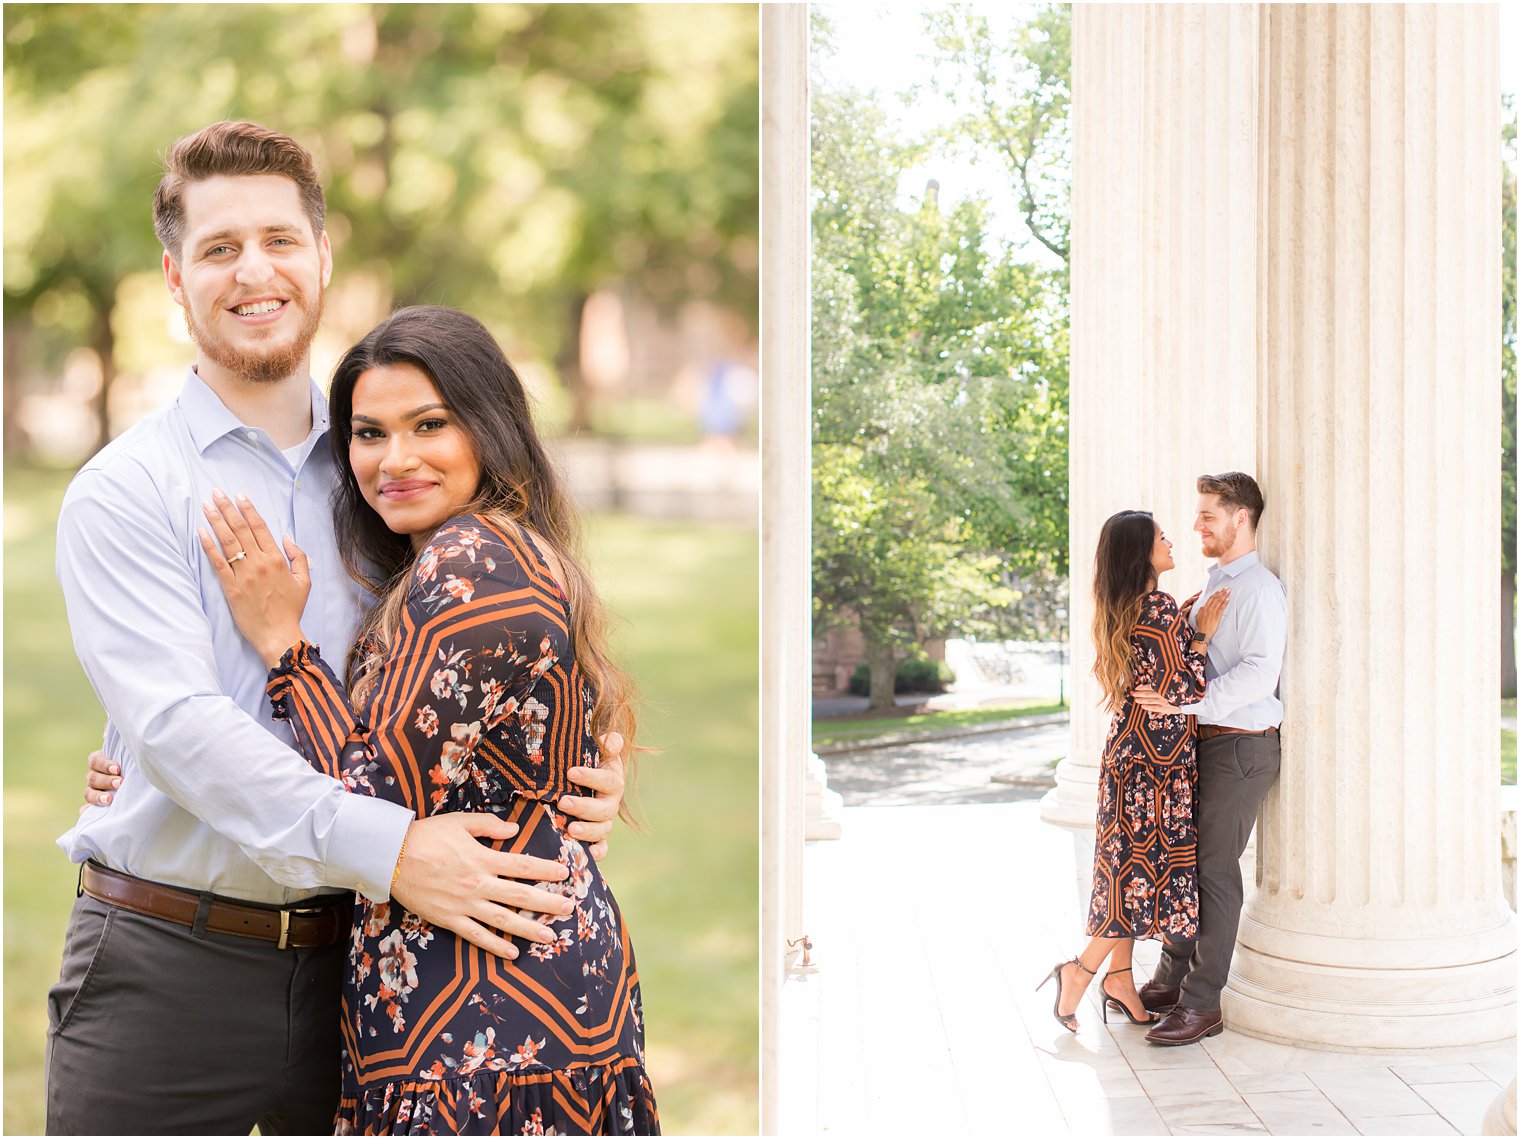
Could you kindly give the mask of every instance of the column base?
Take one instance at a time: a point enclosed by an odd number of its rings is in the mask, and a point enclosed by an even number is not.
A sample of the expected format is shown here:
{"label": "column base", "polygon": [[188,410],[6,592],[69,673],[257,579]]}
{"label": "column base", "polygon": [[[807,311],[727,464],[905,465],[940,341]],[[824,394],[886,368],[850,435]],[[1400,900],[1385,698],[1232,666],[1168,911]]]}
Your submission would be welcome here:
{"label": "column base", "polygon": [[1058,764],[1055,772],[1056,786],[1041,798],[1041,820],[1064,827],[1095,829],[1099,768],[1093,765],[1074,763],[1069,756]]}
{"label": "column base", "polygon": [[1485,1114],[1482,1126],[1482,1135],[1515,1135],[1517,1123],[1516,1112],[1516,1081],[1512,1079],[1505,1090],[1495,1099]]}
{"label": "column base", "polygon": [[1399,943],[1374,938],[1328,937],[1287,932],[1266,926],[1244,915],[1229,982],[1222,999],[1225,1024],[1236,1032],[1296,1047],[1333,1051],[1393,1053],[1469,1047],[1510,1040],[1515,1037],[1515,922],[1512,914],[1492,930],[1450,937],[1429,945],[1425,963],[1415,962],[1413,953],[1398,951]]}
{"label": "column base", "polygon": [[804,787],[805,805],[804,839],[808,841],[841,839],[843,832],[842,822],[840,816],[843,806],[842,796],[827,787],[826,767],[816,753],[810,753],[807,761]]}

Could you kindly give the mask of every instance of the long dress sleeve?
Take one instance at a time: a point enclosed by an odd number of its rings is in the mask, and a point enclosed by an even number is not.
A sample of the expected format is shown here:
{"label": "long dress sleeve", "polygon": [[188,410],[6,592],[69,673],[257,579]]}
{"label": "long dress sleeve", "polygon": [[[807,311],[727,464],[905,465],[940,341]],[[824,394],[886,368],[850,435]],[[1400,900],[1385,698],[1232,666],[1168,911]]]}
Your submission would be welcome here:
{"label": "long dress sleeve", "polygon": [[288,650],[270,674],[267,690],[275,719],[291,722],[298,750],[312,767],[344,782],[348,790],[366,790],[373,795],[373,789],[355,784],[343,773],[361,759],[363,739],[362,722],[350,706],[345,689],[323,657],[319,646],[302,640]]}
{"label": "long dress sleeve", "polygon": [[[418,557],[394,642],[380,663],[373,691],[362,709],[354,710],[332,670],[309,644],[295,646],[271,673],[268,691],[278,715],[291,720],[301,751],[312,765],[337,777],[352,791],[396,799],[423,816],[441,809],[484,806],[486,786],[479,764],[506,746],[541,762],[544,727],[532,690],[567,650],[567,617],[553,579],[522,533],[503,535],[472,515],[444,526]],[[374,785],[377,750],[384,750],[395,786],[381,790]],[[533,790],[520,779],[518,790]]]}
{"label": "long dress sleeve", "polygon": [[1163,591],[1156,590],[1149,595],[1143,605],[1133,638],[1137,656],[1135,672],[1138,683],[1148,683],[1169,702],[1175,705],[1191,704],[1202,698],[1207,686],[1204,669],[1207,657],[1191,647],[1191,630],[1173,598]]}

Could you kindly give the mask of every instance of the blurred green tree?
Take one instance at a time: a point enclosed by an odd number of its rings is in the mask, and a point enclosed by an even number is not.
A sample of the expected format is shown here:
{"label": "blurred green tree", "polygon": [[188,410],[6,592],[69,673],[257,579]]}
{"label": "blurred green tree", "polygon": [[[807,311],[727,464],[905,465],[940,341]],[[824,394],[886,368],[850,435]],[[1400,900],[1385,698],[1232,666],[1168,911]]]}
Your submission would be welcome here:
{"label": "blurred green tree", "polygon": [[219,118],[249,118],[288,132],[312,148],[326,177],[339,277],[370,300],[349,318],[364,326],[397,303],[446,303],[467,309],[556,364],[574,396],[574,423],[586,424],[591,400],[578,371],[580,315],[593,290],[625,283],[663,310],[700,296],[754,317],[758,295],[758,21],[753,6],[565,5],[25,5],[5,7],[6,193],[5,279],[7,347],[30,352],[55,370],[63,345],[86,343],[99,354],[106,388],[115,374],[113,318],[124,278],[154,267],[159,255],[147,214],[160,156],[174,138]]}

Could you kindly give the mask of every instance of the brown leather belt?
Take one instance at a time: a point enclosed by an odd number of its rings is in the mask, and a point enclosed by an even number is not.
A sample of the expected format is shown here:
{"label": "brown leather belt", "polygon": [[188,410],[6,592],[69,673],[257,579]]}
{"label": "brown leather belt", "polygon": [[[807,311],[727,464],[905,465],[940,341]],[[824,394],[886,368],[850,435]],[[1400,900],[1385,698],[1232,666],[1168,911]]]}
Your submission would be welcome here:
{"label": "brown leather belt", "polygon": [[323,897],[322,904],[284,907],[262,906],[143,880],[89,860],[81,867],[80,890],[101,901],[140,914],[195,928],[204,907],[204,930],[274,942],[277,948],[315,948],[334,944],[348,936],[351,926],[351,907],[347,895],[334,895],[332,902]]}
{"label": "brown leather belt", "polygon": [[1215,725],[1207,725],[1199,724],[1198,729],[1198,739],[1205,740],[1225,735],[1260,736],[1258,737],[1274,736],[1279,734],[1279,727],[1271,727],[1261,730],[1251,730]]}

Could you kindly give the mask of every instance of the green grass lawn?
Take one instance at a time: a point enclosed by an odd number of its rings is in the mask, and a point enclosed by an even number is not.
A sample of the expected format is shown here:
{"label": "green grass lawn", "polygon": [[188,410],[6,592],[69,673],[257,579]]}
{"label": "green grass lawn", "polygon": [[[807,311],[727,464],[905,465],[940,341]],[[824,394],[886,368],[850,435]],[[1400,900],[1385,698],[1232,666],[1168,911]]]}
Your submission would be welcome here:
{"label": "green grass lawn", "polygon": [[1068,706],[1035,698],[1001,703],[997,706],[955,711],[918,712],[903,707],[897,714],[832,717],[814,720],[812,724],[812,742],[815,747],[844,741],[866,739],[894,733],[966,728],[1029,716],[1065,711]]}
{"label": "green grass lawn", "polygon": [[[637,798],[645,834],[619,829],[604,867],[633,933],[644,993],[650,1067],[667,1133],[752,1134],[758,1130],[758,537],[755,531],[598,516],[590,525],[590,566],[610,605],[624,620],[614,637],[644,693],[641,742],[660,749],[642,760]],[[100,742],[101,712],[74,658],[52,569],[52,527],[65,479],[56,474],[10,469],[5,472],[4,1014],[5,1133],[41,1134],[45,991],[55,979],[77,872],[52,843],[70,825],[81,800],[84,755]]]}

